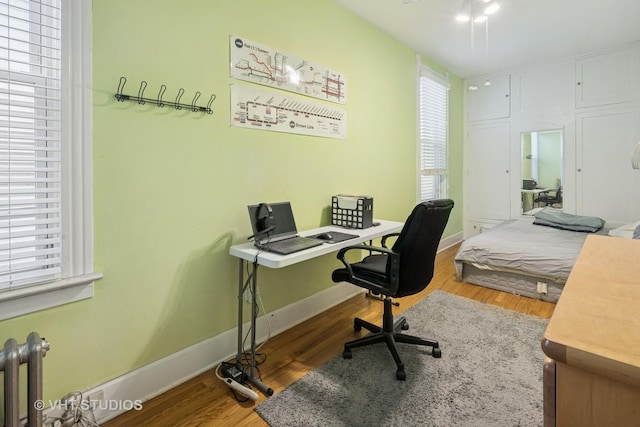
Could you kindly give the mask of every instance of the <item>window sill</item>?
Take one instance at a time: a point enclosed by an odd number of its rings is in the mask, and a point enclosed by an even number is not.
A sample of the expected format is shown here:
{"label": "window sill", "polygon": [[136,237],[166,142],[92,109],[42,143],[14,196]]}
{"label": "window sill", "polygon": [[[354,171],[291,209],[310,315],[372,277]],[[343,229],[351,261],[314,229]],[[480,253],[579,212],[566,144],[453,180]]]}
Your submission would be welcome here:
{"label": "window sill", "polygon": [[0,293],[0,321],[73,302],[93,297],[93,282],[103,278],[103,273],[95,272],[89,274],[56,281],[36,286],[22,288]]}

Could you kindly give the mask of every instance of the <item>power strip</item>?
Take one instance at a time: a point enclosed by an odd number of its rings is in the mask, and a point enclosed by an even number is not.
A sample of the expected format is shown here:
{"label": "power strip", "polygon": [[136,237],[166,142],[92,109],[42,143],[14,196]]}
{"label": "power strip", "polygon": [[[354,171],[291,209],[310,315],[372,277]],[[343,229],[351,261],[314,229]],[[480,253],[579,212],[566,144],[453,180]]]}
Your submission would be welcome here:
{"label": "power strip", "polygon": [[235,364],[224,362],[221,365],[221,373],[225,378],[229,378],[236,382],[240,384],[244,384],[247,377],[246,373],[235,365]]}
{"label": "power strip", "polygon": [[242,385],[230,378],[227,378],[225,381],[230,388],[247,397],[255,401],[259,398],[258,394],[254,391]]}

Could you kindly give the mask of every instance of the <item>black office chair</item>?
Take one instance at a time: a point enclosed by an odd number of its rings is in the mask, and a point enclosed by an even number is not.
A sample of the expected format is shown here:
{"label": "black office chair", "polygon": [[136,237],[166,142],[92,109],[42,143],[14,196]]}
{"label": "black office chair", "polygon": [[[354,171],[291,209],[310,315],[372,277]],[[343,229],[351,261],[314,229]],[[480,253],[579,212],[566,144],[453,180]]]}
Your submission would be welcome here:
{"label": "black office chair", "polygon": [[[430,282],[433,276],[435,258],[439,242],[454,204],[452,200],[442,199],[421,203],[414,208],[400,232],[384,236],[382,240],[382,247],[362,245],[347,247],[338,252],[337,257],[346,267],[333,271],[332,278],[334,282],[349,282],[384,296],[383,327],[377,326],[356,317],[354,321],[354,330],[359,331],[363,326],[373,334],[345,343],[343,357],[348,360],[353,356],[350,349],[382,342],[386,343],[397,365],[396,377],[400,380],[406,380],[404,365],[399,356],[396,342],[410,343],[432,347],[432,357],[437,358],[442,357],[438,341],[403,334],[399,331],[409,329],[405,318],[401,317],[394,323],[392,311],[392,299],[415,294],[423,290]],[[355,249],[376,252],[351,265],[344,257],[347,252]],[[386,240],[392,236],[398,236],[391,249],[386,247]]]}
{"label": "black office chair", "polygon": [[[562,186],[560,186],[555,190],[551,190],[540,192],[537,198],[534,199],[534,204],[537,206],[543,205],[545,206],[562,205]],[[550,193],[554,192],[554,194]]]}

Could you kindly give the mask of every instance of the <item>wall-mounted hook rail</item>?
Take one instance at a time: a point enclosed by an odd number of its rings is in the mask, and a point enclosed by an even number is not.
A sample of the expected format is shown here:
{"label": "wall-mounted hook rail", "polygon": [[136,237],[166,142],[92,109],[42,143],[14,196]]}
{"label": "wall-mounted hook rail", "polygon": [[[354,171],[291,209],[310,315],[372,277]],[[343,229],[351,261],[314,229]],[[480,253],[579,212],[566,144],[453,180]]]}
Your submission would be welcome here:
{"label": "wall-mounted hook rail", "polygon": [[216,95],[212,94],[206,106],[200,106],[196,105],[197,101],[201,95],[201,92],[197,91],[190,105],[179,102],[186,91],[182,88],[180,88],[174,102],[169,102],[162,100],[167,87],[163,83],[161,86],[156,99],[146,98],[143,96],[147,86],[147,81],[142,81],[139,88],[137,96],[126,95],[123,92],[127,79],[125,77],[121,77],[118,85],[117,93],[115,95],[116,100],[121,102],[128,101],[136,102],[142,105],[149,103],[159,106],[157,107],[171,106],[178,110],[184,108],[194,112],[205,112],[208,114],[213,114],[211,107],[212,103],[216,99]]}

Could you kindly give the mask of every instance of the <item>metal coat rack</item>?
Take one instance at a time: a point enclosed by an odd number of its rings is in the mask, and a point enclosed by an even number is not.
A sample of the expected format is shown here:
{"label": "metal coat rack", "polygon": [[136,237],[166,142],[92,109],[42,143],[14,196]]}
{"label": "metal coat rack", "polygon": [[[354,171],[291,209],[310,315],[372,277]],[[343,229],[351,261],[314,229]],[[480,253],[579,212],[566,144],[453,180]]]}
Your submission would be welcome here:
{"label": "metal coat rack", "polygon": [[212,103],[216,99],[216,95],[212,94],[206,106],[200,106],[196,105],[197,101],[201,96],[201,92],[197,91],[191,103],[192,104],[181,103],[181,99],[185,92],[184,88],[180,88],[174,102],[164,101],[163,97],[167,87],[163,84],[160,88],[157,98],[147,98],[143,96],[147,86],[147,82],[143,80],[140,85],[137,96],[127,95],[123,93],[124,87],[127,81],[126,77],[121,77],[119,83],[117,91],[115,95],[116,100],[121,102],[128,101],[136,102],[141,105],[148,103],[161,107],[168,106],[173,107],[177,110],[186,109],[195,112],[205,112],[208,114],[213,114],[211,107]]}

